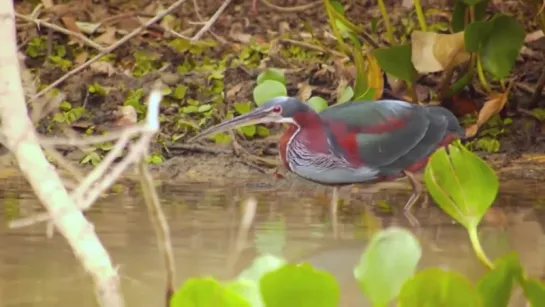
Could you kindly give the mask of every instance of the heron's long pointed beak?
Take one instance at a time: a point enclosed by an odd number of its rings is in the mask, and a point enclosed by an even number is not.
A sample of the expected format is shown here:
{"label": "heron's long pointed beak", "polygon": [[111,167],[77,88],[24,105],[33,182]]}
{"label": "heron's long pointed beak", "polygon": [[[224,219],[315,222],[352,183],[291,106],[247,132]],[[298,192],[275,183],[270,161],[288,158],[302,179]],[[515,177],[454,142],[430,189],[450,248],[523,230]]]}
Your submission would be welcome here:
{"label": "heron's long pointed beak", "polygon": [[226,131],[232,129],[244,126],[262,123],[273,122],[277,119],[268,109],[263,109],[259,108],[250,112],[219,124],[203,131],[194,137],[188,140],[188,143],[204,137]]}

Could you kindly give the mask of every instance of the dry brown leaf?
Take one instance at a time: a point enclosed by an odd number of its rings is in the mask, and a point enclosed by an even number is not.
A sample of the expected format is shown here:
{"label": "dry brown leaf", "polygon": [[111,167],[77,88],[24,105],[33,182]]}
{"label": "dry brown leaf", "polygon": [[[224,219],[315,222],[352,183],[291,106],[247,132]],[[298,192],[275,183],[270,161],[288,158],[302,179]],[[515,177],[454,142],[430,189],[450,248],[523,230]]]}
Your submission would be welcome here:
{"label": "dry brown leaf", "polygon": [[96,73],[103,73],[108,75],[109,76],[113,75],[116,71],[112,64],[107,62],[99,61],[101,62],[96,62],[91,64],[90,67],[91,70]]}
{"label": "dry brown leaf", "polygon": [[307,82],[302,82],[297,85],[297,86],[299,90],[297,96],[301,101],[307,101],[311,96],[314,87],[312,86]]}
{"label": "dry brown leaf", "polygon": [[476,135],[479,127],[476,124],[472,124],[466,128],[465,129],[465,136],[466,138],[470,138]]}
{"label": "dry brown leaf", "polygon": [[245,33],[243,33],[243,25],[240,23],[234,23],[231,27],[230,31],[229,32],[229,37],[236,41],[242,43],[247,44],[251,41],[252,35]]}
{"label": "dry brown leaf", "polygon": [[121,117],[113,123],[113,126],[117,127],[121,127],[131,125],[137,123],[137,114],[133,106],[121,106],[117,112],[115,113]]}
{"label": "dry brown leaf", "polygon": [[95,39],[95,42],[108,46],[113,44],[117,41],[116,36],[117,29],[114,27],[107,27],[104,33],[99,36]]}
{"label": "dry brown leaf", "polygon": [[80,53],[75,57],[74,62],[77,66],[81,65],[86,62],[89,56],[89,55],[86,51]]}
{"label": "dry brown leaf", "polygon": [[241,82],[240,82],[229,89],[226,93],[226,100],[230,100],[234,98],[242,88],[245,82],[245,81]]}
{"label": "dry brown leaf", "polygon": [[500,112],[504,107],[507,101],[508,96],[508,92],[502,93],[494,94],[489,96],[489,100],[486,101],[483,106],[479,112],[477,121],[476,123],[479,128],[494,115]]}
{"label": "dry brown leaf", "polygon": [[432,32],[414,31],[411,36],[412,42],[412,62],[417,71],[421,73],[430,73],[442,71],[451,66],[455,66],[466,62],[470,59],[470,55],[465,49],[464,32],[460,32],[453,34],[440,34]]}
{"label": "dry brown leaf", "polygon": [[524,41],[525,43],[529,43],[537,40],[545,36],[543,31],[541,30],[536,30],[526,35]]}
{"label": "dry brown leaf", "polygon": [[368,87],[376,89],[374,98],[372,99],[376,100],[382,97],[383,92],[384,88],[384,80],[382,71],[376,59],[369,52],[367,55],[368,66],[367,69],[367,73]]}

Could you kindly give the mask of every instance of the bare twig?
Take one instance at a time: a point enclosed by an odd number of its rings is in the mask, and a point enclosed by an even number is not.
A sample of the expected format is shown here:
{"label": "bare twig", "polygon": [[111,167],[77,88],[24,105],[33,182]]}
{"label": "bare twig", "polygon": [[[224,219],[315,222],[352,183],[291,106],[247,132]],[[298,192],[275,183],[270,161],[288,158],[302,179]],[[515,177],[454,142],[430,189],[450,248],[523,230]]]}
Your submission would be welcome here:
{"label": "bare twig", "polygon": [[[172,296],[175,290],[175,268],[174,257],[168,224],[160,203],[160,201],[153,183],[153,181],[146,162],[142,159],[139,164],[140,180],[145,201],[147,205],[150,218],[152,225],[154,226],[157,239],[158,247],[164,258],[166,273],[166,300],[165,305],[168,307]],[[147,151],[143,153],[147,155]]]}
{"label": "bare twig", "polygon": [[122,135],[127,134],[134,135],[142,131],[142,127],[139,125],[133,125],[135,126],[130,126],[123,129],[122,130],[112,131],[104,135],[88,136],[84,138],[79,138],[44,137],[40,137],[40,144],[45,145],[54,146],[58,145],[77,146],[85,146],[107,142],[119,139]]}
{"label": "bare twig", "polygon": [[192,42],[197,41],[201,39],[205,32],[207,32],[211,27],[217,20],[219,17],[231,2],[233,0],[225,0],[223,3],[214,14],[208,21],[199,31],[198,33],[194,35],[191,39]]}
{"label": "bare twig", "polygon": [[[124,134],[121,135],[113,150],[109,154],[96,169],[91,172],[80,185],[71,193],[70,197],[77,202],[77,206],[82,210],[87,210],[102,193],[115,182],[128,167],[128,166],[137,162],[144,157],[150,142],[155,134],[159,129],[159,122],[158,117],[160,100],[162,96],[158,90],[154,90],[151,94],[148,103],[148,109],[146,122],[126,129]],[[37,215],[13,221],[8,225],[12,228],[19,228],[61,217],[66,213],[61,211],[54,214],[41,213]],[[131,147],[129,152],[125,158],[119,163],[115,167],[111,168],[113,160],[117,157],[137,128],[142,134],[141,138]],[[111,169],[110,173],[103,175],[108,169]],[[103,176],[99,183],[96,182]]]}
{"label": "bare twig", "polygon": [[284,7],[275,5],[266,0],[260,0],[263,4],[271,8],[280,12],[289,13],[299,12],[306,11],[312,9],[316,7],[322,3],[322,0],[317,1],[302,5],[290,7]]}
{"label": "bare twig", "polygon": [[86,44],[100,51],[101,52],[105,50],[102,46],[87,37],[81,33],[74,32],[56,25],[40,19],[36,19],[19,13],[15,13],[16,17],[34,23],[38,26],[44,26],[46,27],[67,35],[73,36],[81,40]]}
{"label": "bare twig", "polygon": [[62,218],[53,218],[54,225],[70,245],[75,255],[85,269],[93,277],[98,301],[100,306],[121,307],[125,305],[121,294],[118,275],[107,252],[94,231],[92,226],[78,209],[66,190],[59,175],[47,160],[42,149],[39,144],[33,125],[29,117],[21,81],[20,66],[17,56],[15,26],[15,15],[12,1],[0,4],[0,29],[1,35],[4,39],[4,46],[0,50],[0,113],[2,124],[2,133],[6,139],[4,145],[15,155],[19,167],[35,192],[37,197],[52,216],[60,212],[65,212]]}
{"label": "bare twig", "polygon": [[107,54],[111,52],[134,37],[136,36],[146,28],[155,23],[161,19],[186,1],[187,0],[178,0],[165,10],[161,12],[151,19],[145,24],[137,28],[122,38],[114,44],[106,48],[101,52],[97,55],[83,64],[67,73],[34,96],[30,101],[32,101],[40,97],[70,77],[78,73]]}

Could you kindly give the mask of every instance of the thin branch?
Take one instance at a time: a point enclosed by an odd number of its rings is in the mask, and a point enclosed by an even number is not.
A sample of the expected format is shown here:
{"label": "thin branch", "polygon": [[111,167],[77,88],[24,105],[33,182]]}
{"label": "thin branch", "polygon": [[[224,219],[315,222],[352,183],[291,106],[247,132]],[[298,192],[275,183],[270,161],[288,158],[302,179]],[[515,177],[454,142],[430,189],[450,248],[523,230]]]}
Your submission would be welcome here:
{"label": "thin branch", "polygon": [[[158,247],[160,252],[163,256],[165,262],[166,276],[166,300],[165,305],[168,307],[172,296],[175,290],[175,266],[174,257],[168,224],[164,212],[163,212],[157,192],[153,184],[153,180],[148,168],[148,164],[142,158],[139,165],[140,181],[145,201],[147,205],[151,222],[154,227],[157,239]],[[146,150],[143,154],[147,154]]]}
{"label": "thin branch", "polygon": [[233,0],[225,0],[223,3],[214,14],[208,21],[199,31],[198,33],[194,35],[191,39],[192,42],[200,40],[204,34],[206,32],[210,29],[212,25],[216,22],[219,17],[231,2]]}
{"label": "thin branch", "polygon": [[93,63],[97,61],[107,54],[111,52],[137,35],[145,29],[158,21],[182,4],[187,0],[178,0],[165,10],[161,12],[151,19],[145,24],[137,28],[130,33],[125,36],[114,44],[106,48],[101,52],[97,55],[83,64],[67,73],[34,96],[30,101],[31,102],[40,97],[70,77],[78,73]]}
{"label": "thin branch", "polygon": [[322,0],[317,1],[302,5],[290,7],[286,7],[280,6],[273,4],[266,0],[260,0],[262,3],[272,9],[276,10],[280,12],[289,13],[306,11],[312,9],[316,7],[322,3]]}
{"label": "thin branch", "polygon": [[15,13],[16,17],[34,23],[38,26],[43,26],[64,34],[75,37],[81,40],[86,44],[100,51],[101,52],[105,50],[102,46],[87,37],[81,33],[74,32],[56,25],[40,19],[36,19],[19,13]]}
{"label": "thin branch", "polygon": [[109,133],[104,135],[88,136],[84,138],[56,137],[40,137],[40,144],[50,146],[66,145],[67,146],[86,146],[96,144],[103,143],[111,141],[118,139],[123,135],[128,134],[133,135],[143,131],[142,125],[133,125],[120,130],[108,132]]}

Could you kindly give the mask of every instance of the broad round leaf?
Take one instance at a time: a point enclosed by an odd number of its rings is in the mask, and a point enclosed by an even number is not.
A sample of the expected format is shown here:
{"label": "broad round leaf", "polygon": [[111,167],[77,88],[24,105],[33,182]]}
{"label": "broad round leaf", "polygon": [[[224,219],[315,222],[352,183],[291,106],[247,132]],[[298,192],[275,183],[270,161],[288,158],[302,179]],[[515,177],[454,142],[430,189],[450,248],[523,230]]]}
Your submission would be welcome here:
{"label": "broad round leaf", "polygon": [[237,279],[242,280],[248,280],[252,281],[257,282],[267,273],[279,269],[287,262],[283,259],[272,255],[268,255],[263,255],[255,259],[250,267],[247,268],[238,275]]}
{"label": "broad round leaf", "polygon": [[405,81],[411,82],[416,76],[416,71],[412,62],[412,48],[411,44],[403,44],[405,45],[391,46],[393,47],[373,49],[372,54],[377,60],[380,66],[385,72]]}
{"label": "broad round leaf", "polygon": [[522,286],[524,291],[525,296],[532,305],[533,306],[539,306],[545,302],[545,285],[543,282],[531,279],[527,279],[522,282]]}
{"label": "broad round leaf", "polygon": [[268,68],[259,74],[257,78],[257,83],[258,85],[263,83],[264,81],[268,80],[277,81],[283,84],[285,84],[285,76],[281,69],[275,68]]}
{"label": "broad round leaf", "polygon": [[209,276],[205,278],[193,279],[187,280],[179,290],[175,292],[171,300],[170,305],[172,307],[215,307],[219,306],[228,307],[250,307],[249,303],[237,293],[231,290],[226,288],[217,281]]}
{"label": "broad round leaf", "polygon": [[280,96],[287,96],[287,90],[285,86],[281,83],[277,81],[271,80],[266,80],[254,88],[253,92],[253,96],[254,100],[259,107],[268,100]]}
{"label": "broad round leaf", "polygon": [[499,181],[493,169],[481,158],[468,150],[458,141],[448,146],[448,154],[445,148],[441,148],[432,155],[426,167],[424,177],[426,185],[430,194],[440,208],[468,229],[476,227],[496,197],[499,189]]}
{"label": "broad round leaf", "polygon": [[337,307],[339,303],[340,289],[334,277],[327,272],[315,269],[309,264],[304,263],[299,265],[292,264],[288,264],[276,271],[270,272],[263,276],[260,282],[260,288],[263,301],[267,307],[283,307],[287,306],[308,307]]}
{"label": "broad round leaf", "polygon": [[352,87],[348,86],[347,85],[336,103],[341,104],[350,101],[354,96],[354,91]]}
{"label": "broad round leaf", "polygon": [[511,253],[497,260],[493,269],[487,273],[479,282],[477,287],[483,300],[483,307],[504,307],[508,306],[512,291],[513,284],[522,277],[522,269],[520,265],[519,259],[516,253]]}
{"label": "broad round leaf", "polygon": [[397,296],[404,282],[414,274],[416,267],[421,256],[421,248],[419,243],[412,233],[406,230],[395,227],[391,227],[386,230],[382,230],[373,235],[371,241],[362,256],[360,262],[356,268],[354,274],[360,285],[366,297],[372,302],[374,306],[387,306],[389,302]]}
{"label": "broad round leaf", "polygon": [[489,21],[477,21],[472,23],[467,26],[464,32],[465,47],[467,52],[476,52],[480,49],[483,44],[489,37],[493,29],[493,23]]}
{"label": "broad round leaf", "polygon": [[474,307],[481,306],[481,299],[477,291],[466,278],[457,273],[436,268],[431,268],[419,272],[410,279],[404,284],[398,297],[398,307],[405,307],[439,306],[443,307]]}
{"label": "broad round leaf", "polygon": [[524,42],[525,34],[525,30],[523,26],[518,23],[515,17],[502,15],[498,15],[490,21],[493,25],[493,29],[488,38],[481,48],[480,55],[482,59],[484,69],[499,79],[509,75],[522,46]]}
{"label": "broad round leaf", "polygon": [[286,263],[284,259],[271,255],[267,254],[259,257],[254,260],[251,266],[247,268],[238,275],[237,280],[226,285],[227,288],[237,293],[251,303],[251,307],[259,307],[263,306],[263,302],[261,296],[259,280],[267,273],[273,271],[281,267]]}
{"label": "broad round leaf", "polygon": [[328,104],[326,100],[321,97],[317,96],[312,96],[307,102],[307,103],[314,111],[318,113],[328,108]]}
{"label": "broad round leaf", "polygon": [[[455,1],[454,8],[452,14],[451,21],[452,33],[463,31],[465,28],[465,14],[469,6],[462,1]],[[486,12],[488,5],[489,0],[484,0],[477,3],[474,7],[475,21],[479,21],[483,20],[486,16]]]}

